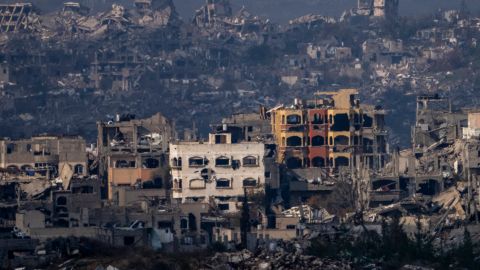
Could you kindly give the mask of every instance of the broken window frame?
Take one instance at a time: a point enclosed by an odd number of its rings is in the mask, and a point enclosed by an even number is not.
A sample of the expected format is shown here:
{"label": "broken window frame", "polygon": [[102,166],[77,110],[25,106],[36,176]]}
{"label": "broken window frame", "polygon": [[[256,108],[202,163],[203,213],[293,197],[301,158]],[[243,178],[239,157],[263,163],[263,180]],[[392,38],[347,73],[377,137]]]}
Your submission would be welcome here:
{"label": "broken window frame", "polygon": [[[203,157],[193,156],[195,157],[190,157],[188,160],[190,169],[191,168],[195,168],[204,167],[206,164],[206,159]],[[201,160],[201,164],[200,162]]]}
{"label": "broken window frame", "polygon": [[242,163],[244,167],[258,167],[259,165],[257,157],[253,156],[247,156],[242,159]]}
{"label": "broken window frame", "polygon": [[258,183],[257,179],[251,178],[247,178],[242,181],[242,186],[245,188],[254,188],[258,187]]}

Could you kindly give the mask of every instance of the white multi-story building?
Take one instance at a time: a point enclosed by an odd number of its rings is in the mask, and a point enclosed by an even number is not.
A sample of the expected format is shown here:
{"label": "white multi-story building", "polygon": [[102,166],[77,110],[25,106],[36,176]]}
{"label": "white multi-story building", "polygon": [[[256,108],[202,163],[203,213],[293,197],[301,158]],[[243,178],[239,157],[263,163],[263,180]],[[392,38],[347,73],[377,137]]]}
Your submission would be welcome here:
{"label": "white multi-story building", "polygon": [[235,212],[240,210],[245,188],[248,194],[259,192],[265,188],[265,181],[271,177],[271,172],[266,170],[265,161],[265,144],[257,142],[244,142],[231,144],[231,133],[222,133],[220,134],[210,134],[209,143],[195,142],[182,142],[175,144],[170,144],[170,162],[172,170],[173,188],[173,198],[183,203],[188,202],[205,202],[210,203],[215,202],[219,210],[226,212]]}

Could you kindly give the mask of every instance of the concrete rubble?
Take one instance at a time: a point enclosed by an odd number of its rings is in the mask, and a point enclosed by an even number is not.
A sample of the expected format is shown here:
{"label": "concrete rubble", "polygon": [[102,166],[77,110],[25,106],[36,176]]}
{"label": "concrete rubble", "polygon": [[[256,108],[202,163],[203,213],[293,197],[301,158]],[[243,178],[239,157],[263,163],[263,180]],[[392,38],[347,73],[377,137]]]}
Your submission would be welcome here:
{"label": "concrete rubble", "polygon": [[313,256],[304,255],[303,252],[298,243],[285,243],[280,241],[271,243],[266,247],[261,249],[257,252],[253,253],[247,250],[243,250],[235,253],[217,253],[206,263],[203,269],[260,269],[264,270],[281,269],[310,269],[314,268],[329,269],[352,269],[348,262],[339,261],[324,259],[320,259]]}
{"label": "concrete rubble", "polygon": [[[432,243],[433,247],[447,251],[467,242],[466,227],[474,244],[480,238],[480,112],[469,107],[478,103],[478,41],[480,37],[480,18],[454,11],[438,11],[433,19],[423,19],[406,34],[398,13],[398,1],[358,1],[358,6],[337,19],[308,13],[282,26],[242,8],[235,11],[228,0],[207,0],[188,21],[179,17],[172,0],[134,0],[132,5],[114,4],[106,10],[94,11],[82,3],[66,2],[54,12],[45,15],[29,4],[0,4],[0,164],[0,227],[8,232],[0,241],[0,259],[13,267],[35,267],[38,260],[42,265],[55,264],[61,269],[73,269],[77,263],[91,263],[78,238],[96,239],[98,245],[117,249],[191,253],[214,249],[223,250],[201,259],[202,269],[353,269],[361,258],[329,259],[309,255],[309,245],[322,238],[333,246],[342,238],[351,243],[372,231],[380,235],[385,222],[398,220],[402,231],[413,241]],[[123,269],[115,263],[102,262],[97,269]],[[366,268],[375,269],[385,258],[368,261]],[[402,269],[428,269],[408,263]],[[383,27],[388,22],[394,30]]]}

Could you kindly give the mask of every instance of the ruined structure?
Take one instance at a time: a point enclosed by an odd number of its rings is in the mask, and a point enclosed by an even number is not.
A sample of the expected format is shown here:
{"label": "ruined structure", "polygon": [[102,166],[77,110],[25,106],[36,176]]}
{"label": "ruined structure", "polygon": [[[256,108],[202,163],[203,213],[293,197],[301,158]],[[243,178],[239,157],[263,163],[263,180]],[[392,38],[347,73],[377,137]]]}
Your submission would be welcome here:
{"label": "ruined structure", "polygon": [[442,144],[451,144],[457,139],[461,138],[462,128],[467,126],[467,114],[461,111],[453,111],[451,105],[450,100],[437,95],[435,96],[421,96],[417,97],[416,122],[412,132],[413,148],[416,155],[420,155],[441,145]]}
{"label": "ruined structure", "polygon": [[30,139],[16,140],[12,140],[6,139],[0,140],[0,167],[8,170],[13,173],[25,174],[33,176],[38,175],[44,176],[48,179],[52,179],[67,171],[79,176],[88,175],[86,144],[84,139],[80,137],[37,136]]}
{"label": "ruined structure", "polygon": [[213,125],[212,129],[216,132],[227,131],[232,134],[232,142],[251,141],[273,142],[272,129],[270,122],[270,114],[266,112],[266,108],[262,106],[259,113],[251,113],[235,114],[229,117],[222,119],[222,123],[219,125]]}
{"label": "ruined structure", "polygon": [[196,12],[194,19],[194,23],[199,26],[204,25],[211,25],[215,23],[217,19],[221,19],[225,17],[229,17],[232,16],[232,9],[229,0],[205,0],[205,5],[198,10]]}
{"label": "ruined structure", "polygon": [[38,23],[37,19],[33,14],[33,5],[30,3],[16,3],[14,4],[0,4],[0,32],[16,32],[26,30],[31,30],[31,28],[34,24]]}
{"label": "ruined structure", "polygon": [[173,198],[185,203],[192,202],[203,202],[207,203],[213,200],[219,210],[226,212],[238,212],[240,208],[245,188],[249,194],[257,193],[272,185],[278,187],[275,170],[272,173],[273,157],[263,142],[232,142],[232,133],[220,133],[210,134],[209,143],[191,142],[181,142],[170,145],[170,160],[172,169],[173,185]]}
{"label": "ruined structure", "polygon": [[290,107],[281,106],[271,110],[272,115],[271,119],[272,127],[276,143],[279,147],[277,161],[284,164],[291,169],[311,167],[329,168],[350,167],[360,166],[361,163],[376,169],[382,168],[387,158],[386,145],[387,144],[384,119],[384,112],[378,108],[364,107],[360,106],[359,100],[355,98],[358,90],[350,89],[346,89],[336,92],[316,92],[316,99],[307,101],[296,100],[295,104]]}
{"label": "ruined structure", "polygon": [[123,116],[117,115],[116,121],[102,122],[97,122],[98,134],[98,142],[99,174],[101,178],[108,183],[108,199],[119,201],[119,194],[115,192],[117,188],[149,188],[168,188],[168,151],[169,143],[176,137],[173,124],[159,113],[150,118],[144,119],[135,119],[135,117],[130,115]]}

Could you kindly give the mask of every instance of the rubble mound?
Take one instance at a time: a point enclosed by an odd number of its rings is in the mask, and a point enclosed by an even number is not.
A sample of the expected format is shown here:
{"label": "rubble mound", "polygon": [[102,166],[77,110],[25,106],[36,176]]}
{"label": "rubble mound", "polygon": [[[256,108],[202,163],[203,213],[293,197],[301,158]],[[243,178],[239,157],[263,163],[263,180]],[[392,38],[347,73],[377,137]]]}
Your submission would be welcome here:
{"label": "rubble mound", "polygon": [[283,244],[281,241],[279,245],[271,243],[268,248],[262,248],[255,253],[245,250],[236,252],[216,253],[213,257],[209,259],[205,266],[205,269],[258,269],[262,270],[281,269],[323,269],[327,270],[332,269],[352,269],[351,265],[346,262],[327,259],[302,254],[302,250],[298,244],[290,243]]}

